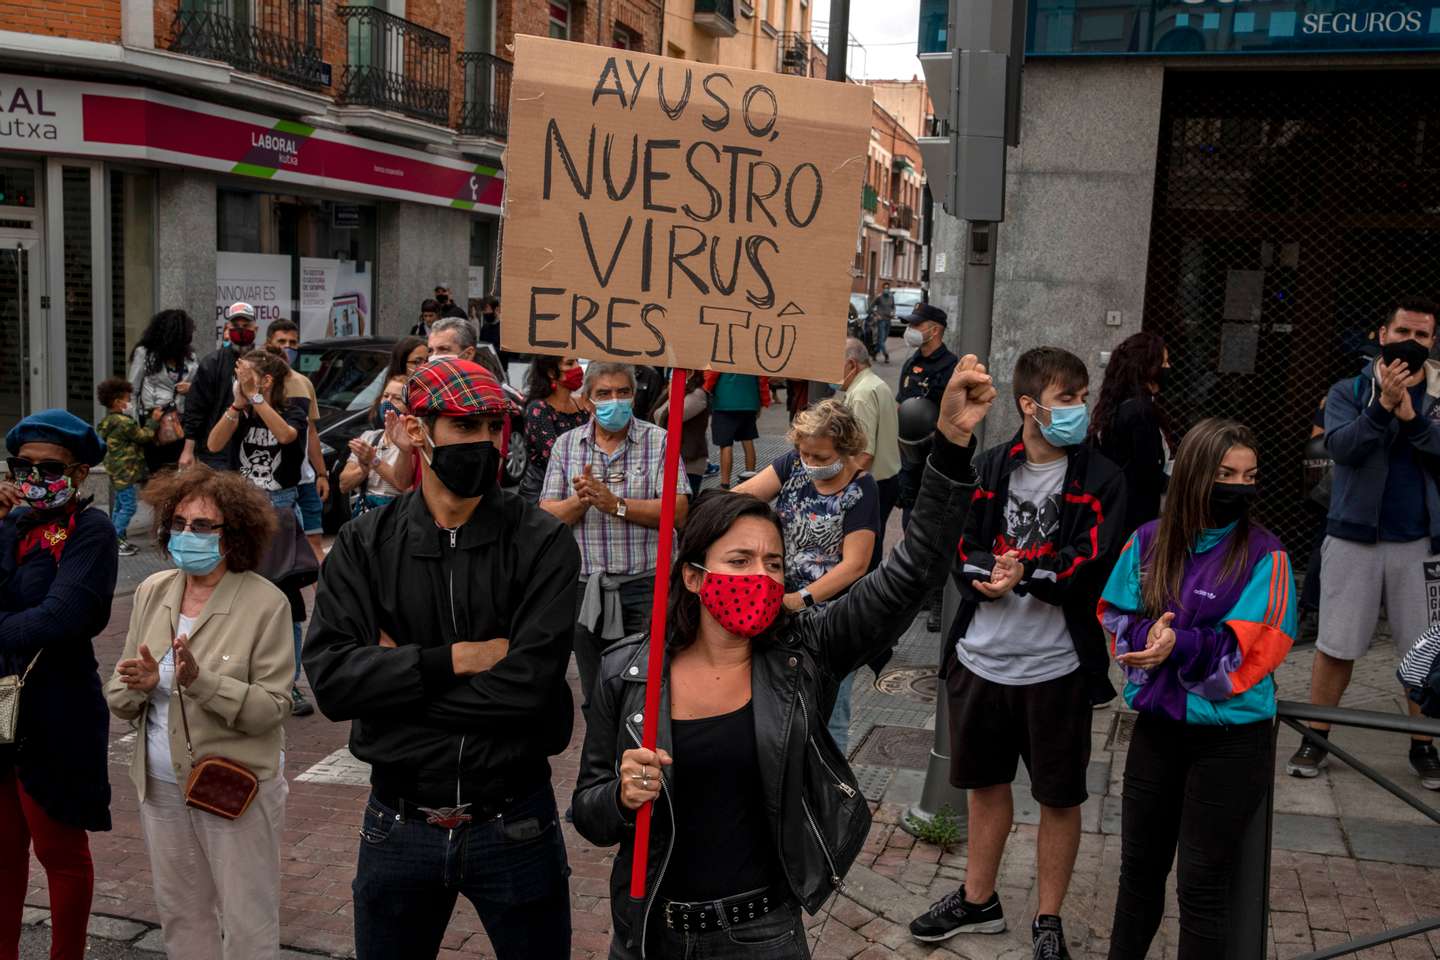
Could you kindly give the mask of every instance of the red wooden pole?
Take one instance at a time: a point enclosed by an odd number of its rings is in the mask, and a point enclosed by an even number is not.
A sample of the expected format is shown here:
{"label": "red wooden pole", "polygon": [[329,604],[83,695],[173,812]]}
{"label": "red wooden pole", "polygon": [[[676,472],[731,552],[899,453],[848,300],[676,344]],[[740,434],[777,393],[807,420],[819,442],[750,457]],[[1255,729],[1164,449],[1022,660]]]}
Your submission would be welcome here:
{"label": "red wooden pole", "polygon": [[[652,750],[656,748],[667,620],[677,483],[678,483],[685,386],[687,371],[677,368],[672,371],[669,394],[661,512],[647,672],[647,683],[642,734],[642,747]],[[637,812],[630,895],[636,899],[645,897],[647,863],[653,802],[646,804]]]}

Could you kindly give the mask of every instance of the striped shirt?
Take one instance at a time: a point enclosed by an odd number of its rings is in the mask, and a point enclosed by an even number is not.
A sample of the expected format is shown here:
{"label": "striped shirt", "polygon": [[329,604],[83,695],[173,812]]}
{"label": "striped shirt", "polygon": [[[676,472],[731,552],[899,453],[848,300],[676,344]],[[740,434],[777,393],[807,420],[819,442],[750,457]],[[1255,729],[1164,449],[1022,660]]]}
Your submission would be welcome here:
{"label": "striped shirt", "polygon": [[[563,500],[573,495],[573,481],[589,464],[596,479],[602,479],[613,493],[626,500],[649,500],[661,498],[666,430],[638,418],[631,421],[623,441],[613,454],[607,454],[594,443],[594,419],[561,435],[553,445],[540,500]],[[624,576],[654,572],[656,568],[659,531],[590,508],[572,529],[581,553],[581,577],[599,573]],[[683,472],[677,472],[676,486],[677,496],[689,495],[688,481]]]}

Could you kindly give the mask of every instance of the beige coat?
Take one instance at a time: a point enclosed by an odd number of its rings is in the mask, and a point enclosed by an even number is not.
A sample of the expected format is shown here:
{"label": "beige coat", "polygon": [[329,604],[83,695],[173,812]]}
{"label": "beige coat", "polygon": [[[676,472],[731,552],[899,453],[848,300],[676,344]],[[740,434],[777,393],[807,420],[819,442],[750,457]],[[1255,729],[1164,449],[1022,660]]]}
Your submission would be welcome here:
{"label": "beige coat", "polygon": [[[230,573],[223,576],[195,623],[188,642],[199,668],[199,675],[185,691],[185,703],[195,758],[218,755],[242,764],[263,781],[277,775],[284,743],[284,722],[291,712],[291,689],[294,672],[294,643],[289,604],[280,590],[256,573]],[[122,660],[135,658],[141,642],[147,645],[152,656],[159,660],[175,636],[186,577],[177,569],[152,575],[137,588]],[[136,723],[137,733],[130,773],[141,800],[145,799],[147,694],[127,687],[115,673],[107,682],[104,693],[113,714]],[[171,751],[176,781],[183,787],[191,773],[178,699],[173,693],[169,713]]]}

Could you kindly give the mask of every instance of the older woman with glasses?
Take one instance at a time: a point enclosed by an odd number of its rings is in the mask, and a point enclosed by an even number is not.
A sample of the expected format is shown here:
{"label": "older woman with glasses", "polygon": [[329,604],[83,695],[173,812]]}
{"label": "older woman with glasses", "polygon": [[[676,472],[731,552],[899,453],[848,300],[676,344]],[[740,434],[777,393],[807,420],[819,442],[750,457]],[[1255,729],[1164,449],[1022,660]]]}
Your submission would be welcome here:
{"label": "older woman with glasses", "polygon": [[107,766],[108,727],[92,640],[108,623],[117,573],[117,540],[109,519],[80,494],[90,468],[99,463],[106,448],[90,425],[64,410],[47,410],[22,419],[6,436],[9,476],[0,486],[0,678],[23,677],[14,729],[0,746],[0,959],[16,959],[32,846],[47,878],[52,917],[50,958],[76,960],[83,957],[94,882],[87,833],[111,828]]}
{"label": "older woman with glasses", "polygon": [[[141,802],[141,822],[151,863],[155,899],[168,957],[189,960],[260,960],[278,957],[279,943],[280,846],[288,789],[283,774],[284,721],[290,714],[294,660],[289,604],[281,591],[252,570],[264,553],[276,522],[267,496],[238,474],[196,466],[152,480],[144,492],[156,515],[160,542],[178,569],[153,574],[136,590],[125,650],[104,690],[113,714],[136,725],[137,743],[130,772]],[[258,793],[245,811],[233,821],[186,805],[186,786],[195,758],[218,756],[245,767],[259,780]]]}

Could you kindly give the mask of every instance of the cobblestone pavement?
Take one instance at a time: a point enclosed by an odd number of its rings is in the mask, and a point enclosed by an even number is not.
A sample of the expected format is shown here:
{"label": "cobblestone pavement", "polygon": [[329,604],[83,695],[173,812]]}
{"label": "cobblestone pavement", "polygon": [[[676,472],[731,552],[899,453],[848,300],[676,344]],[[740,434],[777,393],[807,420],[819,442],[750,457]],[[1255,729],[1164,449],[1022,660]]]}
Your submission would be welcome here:
{"label": "cobblestone pavement", "polygon": [[[1016,787],[1016,823],[1000,876],[1000,891],[1015,930],[1000,936],[955,938],[938,948],[911,942],[905,926],[912,917],[963,880],[965,865],[964,843],[947,850],[916,841],[899,826],[923,783],[923,760],[892,751],[890,764],[878,763],[869,739],[899,727],[899,739],[926,746],[935,719],[921,682],[897,695],[876,690],[873,675],[863,668],[857,680],[850,745],[876,813],[871,833],[842,893],[808,921],[815,960],[907,958],[1018,960],[1030,957],[1027,919],[1034,909],[1035,832],[1039,814],[1023,783]],[[1287,730],[1280,737],[1277,765],[1269,956],[1281,960],[1358,935],[1440,913],[1440,829],[1338,763],[1313,782],[1284,777],[1282,764],[1299,739]],[[353,956],[350,890],[368,771],[345,751],[347,727],[316,716],[288,721],[286,759],[291,786],[282,854],[282,938],[288,960],[303,954]],[[91,836],[97,876],[91,956],[124,960],[153,955],[160,947],[149,866],[126,768],[136,739],[126,724],[114,721],[110,732],[114,831]],[[1119,864],[1119,793],[1126,736],[1126,712],[1110,708],[1093,715],[1092,797],[1083,810],[1083,840],[1064,915],[1075,960],[1100,960],[1107,952]],[[609,942],[608,884],[612,852],[591,847],[567,825],[575,958],[604,958]],[[1344,705],[1391,711],[1401,709],[1391,647],[1383,639],[1358,667]],[[1408,771],[1402,737],[1342,729],[1334,738],[1427,801]],[[469,903],[460,901],[445,940],[444,958],[490,956],[488,942]],[[22,957],[45,957],[47,896],[43,871],[33,861]],[[923,630],[923,617],[907,632],[885,673],[934,665],[939,652],[938,637]],[[121,651],[131,602],[122,596],[96,646],[102,672],[108,674]],[[1312,650],[1296,650],[1277,675],[1282,698],[1306,699]],[[573,744],[553,765],[557,800],[563,809],[573,787],[584,724],[577,714]],[[1360,957],[1402,960],[1440,956],[1440,934],[1365,951]],[[1151,957],[1174,958],[1177,923],[1172,883],[1167,914]],[[761,463],[781,448],[773,411],[762,419]]]}

